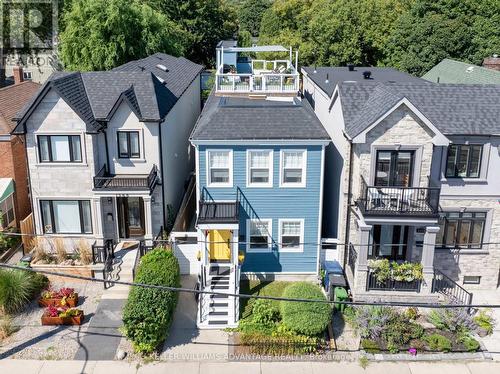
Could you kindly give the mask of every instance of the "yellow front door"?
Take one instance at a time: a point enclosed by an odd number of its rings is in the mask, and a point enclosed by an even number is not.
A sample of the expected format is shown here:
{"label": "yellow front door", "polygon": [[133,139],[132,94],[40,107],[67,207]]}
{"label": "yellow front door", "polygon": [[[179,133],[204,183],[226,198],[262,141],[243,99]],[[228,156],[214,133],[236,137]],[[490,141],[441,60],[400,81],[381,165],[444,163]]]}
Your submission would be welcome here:
{"label": "yellow front door", "polygon": [[230,230],[209,230],[210,260],[213,261],[230,261],[231,257],[231,244],[232,234]]}

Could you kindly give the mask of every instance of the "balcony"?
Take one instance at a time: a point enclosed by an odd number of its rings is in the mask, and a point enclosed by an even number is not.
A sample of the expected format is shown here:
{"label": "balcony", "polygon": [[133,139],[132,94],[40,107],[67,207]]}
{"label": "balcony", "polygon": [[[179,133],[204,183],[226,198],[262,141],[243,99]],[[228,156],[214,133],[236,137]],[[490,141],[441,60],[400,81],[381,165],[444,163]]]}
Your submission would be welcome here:
{"label": "balcony", "polygon": [[440,189],[439,187],[399,187],[391,186],[387,187],[375,186],[368,186],[364,178],[361,178],[361,193],[357,202],[358,206],[364,215],[372,215],[376,216],[383,215],[413,216],[436,217],[438,216]]}
{"label": "balcony", "polygon": [[230,202],[223,202],[205,201],[201,200],[199,204],[198,224],[207,224],[230,223],[237,224],[239,221],[239,205],[240,205],[238,201]]}
{"label": "balcony", "polygon": [[106,164],[104,165],[93,179],[94,185],[94,189],[98,190],[119,191],[147,191],[152,192],[158,180],[158,170],[156,165],[153,166],[149,174],[145,175],[129,175],[121,174],[115,175],[108,172]]}
{"label": "balcony", "polygon": [[[292,63],[292,52],[281,46],[256,46],[252,47],[232,47],[217,49],[216,93],[252,93],[256,94],[281,93],[285,93],[296,94],[299,89],[299,74]],[[254,59],[247,56],[259,53],[277,53],[280,52],[290,52],[289,59],[278,59],[274,60]]]}
{"label": "balcony", "polygon": [[421,280],[417,279],[410,281],[399,281],[392,279],[387,279],[382,282],[378,281],[375,273],[370,269],[368,273],[367,280],[366,291],[385,291],[408,292],[420,292],[421,284]]}

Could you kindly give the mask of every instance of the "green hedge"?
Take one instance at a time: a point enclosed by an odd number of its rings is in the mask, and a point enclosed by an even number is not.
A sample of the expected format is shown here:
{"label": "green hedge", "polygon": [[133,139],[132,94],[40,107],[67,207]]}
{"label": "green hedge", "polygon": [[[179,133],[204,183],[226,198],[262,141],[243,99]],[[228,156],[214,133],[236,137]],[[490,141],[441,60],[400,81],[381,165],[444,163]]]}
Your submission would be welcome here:
{"label": "green hedge", "polygon": [[[131,340],[136,351],[145,354],[151,353],[158,348],[168,335],[168,330],[171,324],[178,298],[178,292],[138,287],[133,287],[130,293],[123,312],[124,332],[127,338]],[[180,273],[178,261],[171,251],[161,248],[157,248],[144,256],[141,260],[136,277],[135,282],[156,285],[175,287],[180,287]]]}
{"label": "green hedge", "polygon": [[[298,333],[310,336],[314,336],[323,332],[326,328],[331,319],[332,310],[329,304],[323,303],[281,301],[280,306],[280,310],[283,324],[290,329]],[[284,290],[283,297],[288,298],[294,298],[316,300],[327,300],[318,286],[308,282],[298,282],[290,285]]]}

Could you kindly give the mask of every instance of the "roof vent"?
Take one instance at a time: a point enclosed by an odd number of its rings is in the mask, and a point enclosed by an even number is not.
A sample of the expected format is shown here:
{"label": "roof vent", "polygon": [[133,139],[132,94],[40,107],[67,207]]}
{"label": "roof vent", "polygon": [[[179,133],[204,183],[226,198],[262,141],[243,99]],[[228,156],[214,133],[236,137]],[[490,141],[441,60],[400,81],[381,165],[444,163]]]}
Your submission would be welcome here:
{"label": "roof vent", "polygon": [[138,66],[141,71],[144,71],[145,69],[145,67],[143,66],[139,66],[141,65]]}
{"label": "roof vent", "polygon": [[329,82],[329,75],[327,72],[326,77],[325,83],[328,84]]}
{"label": "roof vent", "polygon": [[168,72],[168,70],[166,66],[162,64],[157,64],[156,67],[163,71]]}
{"label": "roof vent", "polygon": [[363,74],[364,79],[371,79],[371,73],[372,75],[371,71],[364,71]]}
{"label": "roof vent", "polygon": [[315,63],[314,68],[314,69],[313,73],[316,74],[317,72],[317,68]]}
{"label": "roof vent", "polygon": [[354,64],[352,63],[348,63],[347,66],[349,71],[354,71]]}

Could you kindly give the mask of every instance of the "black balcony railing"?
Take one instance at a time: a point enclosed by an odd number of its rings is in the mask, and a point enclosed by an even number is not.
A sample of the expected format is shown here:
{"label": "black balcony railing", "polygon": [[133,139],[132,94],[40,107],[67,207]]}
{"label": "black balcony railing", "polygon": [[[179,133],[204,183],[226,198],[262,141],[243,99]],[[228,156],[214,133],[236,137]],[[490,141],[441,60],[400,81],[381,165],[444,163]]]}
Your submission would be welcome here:
{"label": "black balcony railing", "polygon": [[198,223],[204,224],[205,223],[239,223],[239,202],[236,201],[232,202],[225,202],[203,201],[199,201],[199,208]]}
{"label": "black balcony railing", "polygon": [[147,190],[152,191],[154,188],[158,180],[158,170],[155,164],[148,175],[113,175],[108,172],[106,164],[104,165],[94,178],[94,189],[119,190]]}
{"label": "black balcony railing", "polygon": [[414,280],[409,282],[405,281],[397,281],[392,279],[388,279],[381,282],[377,280],[376,274],[371,270],[368,272],[367,283],[367,291],[373,290],[382,291],[391,291],[414,292],[420,292],[421,282],[420,280]]}
{"label": "black balcony railing", "polygon": [[364,179],[365,178],[361,178],[361,192],[358,201],[358,205],[364,215],[390,215],[427,216],[437,216],[438,212],[440,191],[440,187],[400,187],[390,186],[386,187],[378,186],[368,186]]}

